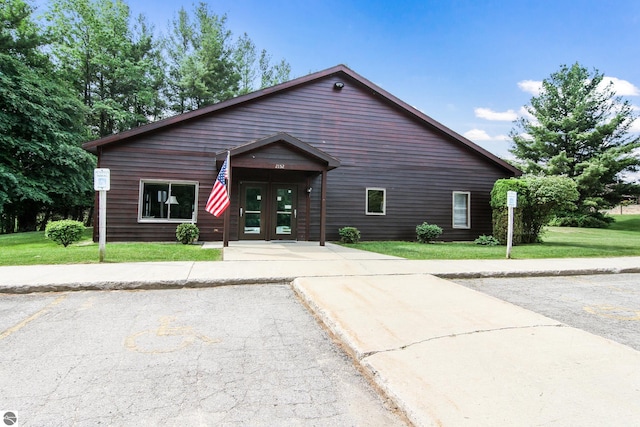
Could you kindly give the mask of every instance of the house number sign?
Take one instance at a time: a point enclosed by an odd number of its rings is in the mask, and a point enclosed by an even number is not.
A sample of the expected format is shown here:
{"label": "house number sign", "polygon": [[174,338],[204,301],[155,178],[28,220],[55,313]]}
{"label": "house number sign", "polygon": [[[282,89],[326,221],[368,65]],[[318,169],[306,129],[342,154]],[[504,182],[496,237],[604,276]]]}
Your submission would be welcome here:
{"label": "house number sign", "polygon": [[275,169],[285,169],[285,164],[275,164]]}

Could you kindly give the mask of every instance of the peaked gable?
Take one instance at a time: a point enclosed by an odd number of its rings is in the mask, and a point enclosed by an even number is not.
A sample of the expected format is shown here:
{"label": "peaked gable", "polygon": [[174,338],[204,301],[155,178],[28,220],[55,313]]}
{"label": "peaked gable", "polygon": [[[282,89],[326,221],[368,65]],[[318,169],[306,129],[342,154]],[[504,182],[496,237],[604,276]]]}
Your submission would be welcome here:
{"label": "peaked gable", "polygon": [[[260,90],[199,109],[165,119],[92,141],[83,144],[83,148],[96,154],[99,148],[114,144],[123,142],[171,127],[211,115],[279,93],[291,90],[317,80],[332,76],[342,78],[346,78],[364,88],[374,97],[380,99],[391,107],[399,110],[422,123],[429,128],[443,135],[450,141],[458,144],[477,154],[502,169],[516,176],[521,175],[521,171],[503,160],[445,126],[366,79],[344,65],[338,65],[331,68],[304,76],[278,85]],[[335,90],[341,90],[340,83],[336,83]]]}
{"label": "peaked gable", "polygon": [[[277,145],[282,146],[289,151],[296,151],[301,158],[305,158],[310,160],[318,166],[317,170],[330,170],[339,167],[340,161],[328,154],[284,132],[282,132],[247,143],[236,147],[228,151],[233,163],[233,158],[240,158],[249,156],[259,152],[264,152]],[[223,151],[216,156],[218,162],[223,162],[227,155],[227,151]],[[309,170],[309,166],[299,166],[300,170]]]}

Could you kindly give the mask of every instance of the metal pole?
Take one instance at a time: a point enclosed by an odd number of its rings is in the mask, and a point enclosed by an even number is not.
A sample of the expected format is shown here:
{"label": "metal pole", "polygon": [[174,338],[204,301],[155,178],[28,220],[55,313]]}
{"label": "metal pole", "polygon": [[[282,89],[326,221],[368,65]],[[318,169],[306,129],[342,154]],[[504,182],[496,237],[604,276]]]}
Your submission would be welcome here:
{"label": "metal pole", "polygon": [[103,262],[105,258],[106,234],[106,213],[107,191],[100,190],[99,193],[99,261]]}
{"label": "metal pole", "polygon": [[326,198],[327,188],[326,190],[327,182],[327,173],[326,169],[322,171],[321,186],[321,192],[320,227],[320,239],[319,246],[325,246],[326,234]]}
{"label": "metal pole", "polygon": [[[223,238],[223,247],[229,247],[230,229],[230,216],[231,206],[229,206],[224,213]],[[228,176],[226,184],[227,188],[227,196],[231,199],[232,172],[230,161],[230,151],[228,151],[226,160],[227,168],[227,176]]]}
{"label": "metal pole", "polygon": [[511,256],[511,252],[513,236],[513,232],[514,212],[514,208],[512,207],[508,207],[508,227],[507,244],[507,248],[506,257],[508,260]]}

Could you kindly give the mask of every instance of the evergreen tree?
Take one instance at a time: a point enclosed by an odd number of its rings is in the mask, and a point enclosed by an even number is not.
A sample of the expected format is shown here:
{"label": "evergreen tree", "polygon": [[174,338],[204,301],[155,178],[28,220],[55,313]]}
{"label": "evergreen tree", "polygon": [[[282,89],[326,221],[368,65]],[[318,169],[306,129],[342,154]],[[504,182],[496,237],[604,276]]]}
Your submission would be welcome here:
{"label": "evergreen tree", "polygon": [[164,107],[161,95],[164,83],[163,62],[159,43],[155,41],[152,30],[141,16],[132,30],[129,6],[122,0],[54,0],[47,15],[53,40],[52,50],[59,68],[67,80],[71,83],[90,112],[86,123],[94,137],[106,136],[160,118]]}
{"label": "evergreen tree", "polygon": [[280,83],[289,79],[290,65],[284,60],[274,66],[270,65],[270,56],[263,50],[260,58],[257,62],[256,46],[245,32],[234,44],[232,34],[226,27],[226,15],[220,16],[212,12],[205,3],[201,3],[195,8],[193,17],[182,7],[171,23],[171,30],[166,43],[166,55],[169,59],[169,82],[167,97],[170,109],[176,113],[182,113],[253,91],[257,82],[261,88]]}
{"label": "evergreen tree", "polygon": [[175,112],[180,113],[198,108],[228,99],[238,94],[240,77],[235,67],[231,42],[231,33],[226,27],[226,16],[219,16],[209,10],[205,3],[200,3],[195,10],[195,18],[193,22],[185,9],[181,8],[176,19],[172,23],[172,27],[167,46],[168,56],[171,60],[169,73],[173,82],[168,95],[170,105]]}
{"label": "evergreen tree", "polygon": [[255,64],[257,57],[255,44],[245,32],[238,40],[234,52],[234,61],[240,78],[239,85],[239,93],[240,95],[252,92],[254,83],[257,77],[257,72],[255,68]]}
{"label": "evergreen tree", "polygon": [[260,57],[259,64],[261,75],[261,88],[269,87],[289,80],[289,78],[291,67],[285,60],[281,60],[278,64],[271,65],[271,56],[264,50],[263,50]]}
{"label": "evergreen tree", "polygon": [[591,72],[577,63],[570,67],[564,66],[543,81],[541,95],[532,97],[529,105],[525,107],[532,118],[522,117],[516,121],[516,126],[511,133],[513,144],[511,151],[521,163],[519,167],[528,173],[567,176],[575,180],[579,192],[578,209],[581,214],[597,214],[598,210],[610,207],[620,201],[619,177],[622,173],[636,170],[640,164],[640,157],[633,151],[640,147],[639,139],[628,132],[635,118],[631,104],[615,94],[612,83],[605,85],[603,81],[604,75],[595,70]]}

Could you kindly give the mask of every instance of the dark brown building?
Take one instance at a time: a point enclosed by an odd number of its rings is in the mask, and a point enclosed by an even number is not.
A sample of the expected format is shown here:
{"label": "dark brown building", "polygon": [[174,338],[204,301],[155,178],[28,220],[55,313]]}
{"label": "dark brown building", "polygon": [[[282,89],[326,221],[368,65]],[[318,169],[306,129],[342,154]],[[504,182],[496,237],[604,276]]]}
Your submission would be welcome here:
{"label": "dark brown building", "polygon": [[442,226],[444,240],[472,240],[491,231],[490,192],[496,180],[519,175],[520,171],[385,91],[343,65],[335,67],[207,107],[87,143],[83,148],[98,154],[98,166],[111,170],[111,189],[108,193],[107,211],[108,225],[107,239],[111,241],[174,241],[176,226],[182,222],[195,222],[200,230],[200,241],[219,241],[223,239],[224,217],[216,218],[205,211],[204,207],[221,164],[230,151],[231,204],[226,225],[229,240],[309,240],[314,241],[339,240],[338,229],[345,226],[358,227],[364,240],[415,240],[415,226],[425,221]]}

